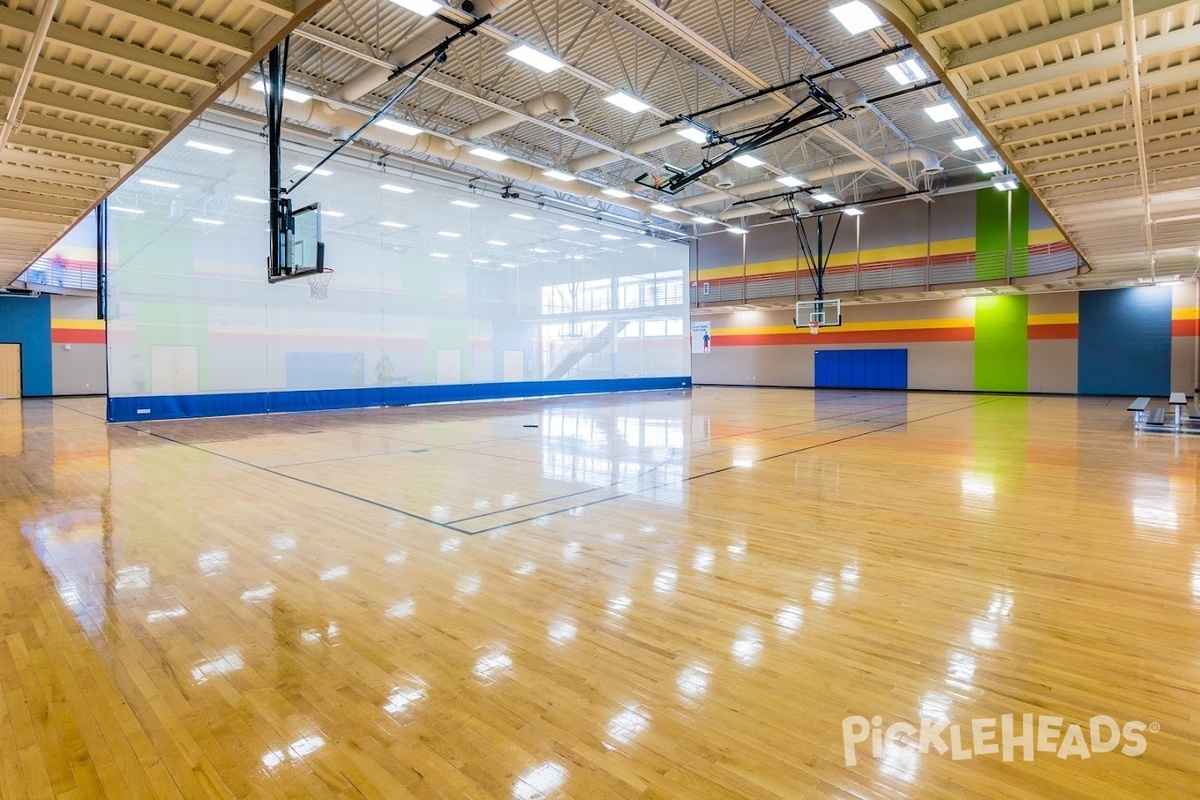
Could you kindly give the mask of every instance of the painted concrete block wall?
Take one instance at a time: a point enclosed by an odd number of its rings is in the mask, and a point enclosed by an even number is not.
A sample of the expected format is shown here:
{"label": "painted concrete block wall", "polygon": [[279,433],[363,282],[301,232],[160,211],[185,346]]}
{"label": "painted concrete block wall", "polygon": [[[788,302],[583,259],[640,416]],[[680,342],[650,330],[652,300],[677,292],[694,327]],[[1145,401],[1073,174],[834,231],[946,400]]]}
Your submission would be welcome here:
{"label": "painted concrete block wall", "polygon": [[[840,349],[907,348],[909,388],[991,392],[1095,393],[1097,382],[1113,371],[1109,366],[1093,366],[1079,354],[1092,344],[1080,341],[1081,317],[1088,326],[1121,335],[1123,310],[1130,306],[1112,292],[1106,292],[1023,295],[996,295],[903,303],[851,305],[843,307],[843,327],[825,329],[815,336],[793,327],[790,310],[755,310],[703,316],[713,324],[712,352],[692,355],[693,380],[701,384],[813,386],[815,350]],[[1123,290],[1144,293],[1134,305],[1159,308],[1159,329],[1169,325],[1170,335],[1138,342],[1138,347],[1154,349],[1138,357],[1140,362],[1153,365],[1158,394],[1165,394],[1167,385],[1178,391],[1192,391],[1197,362],[1197,299],[1194,283],[1171,293],[1165,288]],[[1150,390],[1139,383],[1110,387],[1114,394],[1143,393]],[[1171,306],[1162,311],[1164,296]]]}
{"label": "painted concrete block wall", "polygon": [[96,298],[90,297],[60,295],[51,297],[51,361],[53,377],[53,394],[61,395],[105,394],[107,390],[105,328],[104,321],[96,319]]}

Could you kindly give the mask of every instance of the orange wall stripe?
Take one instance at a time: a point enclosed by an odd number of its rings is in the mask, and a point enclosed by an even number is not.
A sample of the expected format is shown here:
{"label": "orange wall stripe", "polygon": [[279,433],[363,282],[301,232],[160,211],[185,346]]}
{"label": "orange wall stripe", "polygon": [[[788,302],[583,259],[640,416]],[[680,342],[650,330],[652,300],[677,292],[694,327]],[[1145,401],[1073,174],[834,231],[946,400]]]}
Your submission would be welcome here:
{"label": "orange wall stripe", "polygon": [[52,328],[51,333],[51,343],[58,344],[78,343],[83,344],[104,344],[106,340],[106,335],[103,329],[98,330],[66,328]]}
{"label": "orange wall stripe", "polygon": [[720,347],[743,346],[809,345],[816,346],[835,344],[913,343],[932,342],[969,342],[974,340],[974,328],[945,328],[863,331],[841,331],[837,329],[822,330],[816,337],[804,330],[789,333],[722,335],[719,331],[714,337],[713,344]]}
{"label": "orange wall stripe", "polygon": [[1174,319],[1172,322],[1172,337],[1195,337],[1200,336],[1200,319]]}
{"label": "orange wall stripe", "polygon": [[1031,324],[1028,328],[1028,340],[1078,339],[1079,327],[1077,323],[1066,323],[1062,324]]}

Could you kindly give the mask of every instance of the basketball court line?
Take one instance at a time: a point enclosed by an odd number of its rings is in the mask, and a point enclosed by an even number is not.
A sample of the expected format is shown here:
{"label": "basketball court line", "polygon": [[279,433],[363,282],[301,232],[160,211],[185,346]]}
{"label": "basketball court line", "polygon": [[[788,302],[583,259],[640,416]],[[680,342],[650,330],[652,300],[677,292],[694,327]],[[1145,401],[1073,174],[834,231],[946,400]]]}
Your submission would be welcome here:
{"label": "basketball court line", "polygon": [[[569,508],[550,512],[544,514],[475,531],[472,535],[485,533],[533,521],[537,519],[571,511],[576,508],[584,508],[660,489],[741,468],[731,465],[681,479],[619,494],[612,497],[575,505]],[[912,420],[907,420],[873,430],[856,433],[831,441],[806,446],[760,459],[753,463],[759,463],[855,439],[896,428],[996,402],[1005,398],[995,397],[978,403],[974,403]]]}

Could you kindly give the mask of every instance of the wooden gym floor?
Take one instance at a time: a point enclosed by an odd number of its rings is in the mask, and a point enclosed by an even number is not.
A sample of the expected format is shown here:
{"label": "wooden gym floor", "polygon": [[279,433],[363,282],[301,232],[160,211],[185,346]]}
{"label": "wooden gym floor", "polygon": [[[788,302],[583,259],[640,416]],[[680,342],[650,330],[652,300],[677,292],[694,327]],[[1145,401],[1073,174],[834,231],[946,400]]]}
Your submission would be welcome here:
{"label": "wooden gym floor", "polygon": [[[106,426],[100,399],[0,402],[0,796],[6,798],[465,797],[882,797],[1195,797],[1200,786],[1200,517],[1197,494],[1199,439],[1133,433],[1123,400],[706,388],[676,393]],[[902,735],[873,753],[868,729],[846,763],[845,719],[959,725],[963,748],[972,748],[972,721],[1008,715],[1051,723],[1049,752],[952,756]],[[1096,715],[1145,725],[1145,753],[1051,751]]]}

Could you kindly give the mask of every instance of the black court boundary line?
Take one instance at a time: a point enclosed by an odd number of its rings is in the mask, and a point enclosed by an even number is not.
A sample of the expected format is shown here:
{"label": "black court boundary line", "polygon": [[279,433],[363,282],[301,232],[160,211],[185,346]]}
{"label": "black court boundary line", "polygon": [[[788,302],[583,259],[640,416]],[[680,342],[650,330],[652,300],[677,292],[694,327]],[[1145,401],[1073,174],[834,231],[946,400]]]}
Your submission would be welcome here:
{"label": "black court boundary line", "polygon": [[[49,405],[57,408],[61,408],[107,423],[107,419],[104,417],[89,413],[58,402],[54,399],[48,399]],[[78,395],[72,397],[94,397],[91,395]]]}
{"label": "black court boundary line", "polygon": [[[536,516],[479,530],[472,535],[485,533],[529,522],[542,517],[552,516],[573,510],[641,494],[677,484],[681,484],[740,468],[731,465],[671,482],[658,484],[633,491],[626,492],[607,498],[577,505],[567,509],[552,511]],[[756,464],[782,457],[788,456],[890,430],[965,410],[1000,401],[1004,397],[997,397],[912,420],[907,420],[869,431],[853,434],[827,442],[811,445],[759,459]]]}
{"label": "black court boundary line", "polygon": [[[616,487],[626,481],[615,481],[604,486],[594,487],[541,500],[522,504],[453,520],[449,524],[454,525],[516,510],[549,503]],[[706,453],[686,456],[678,463],[683,464],[693,460],[730,451],[728,446],[716,448]],[[759,433],[780,430],[806,424],[806,422],[794,422],[785,425],[755,429],[747,433]],[[674,459],[668,459],[639,472],[636,477],[641,478],[654,472],[666,465],[672,463]],[[814,421],[818,423],[825,421],[839,419],[864,411],[860,410],[824,417]],[[838,424],[804,433],[818,433],[829,430],[834,430],[845,425]],[[907,404],[901,403],[893,404],[866,409],[868,411],[875,411]],[[711,437],[697,441],[710,443],[714,441]],[[869,395],[854,394],[849,397],[861,397]],[[845,424],[855,424],[856,419]]]}
{"label": "black court boundary line", "polygon": [[315,488],[331,492],[349,499],[355,500],[417,520],[447,530],[466,535],[472,534],[444,523],[368,498],[363,497],[329,486],[317,483],[268,468],[259,466],[243,460],[210,451],[188,443],[175,440],[167,436],[150,431],[145,431],[126,425],[129,429],[149,435],[162,440],[192,449],[210,456],[216,457],[276,476]]}

